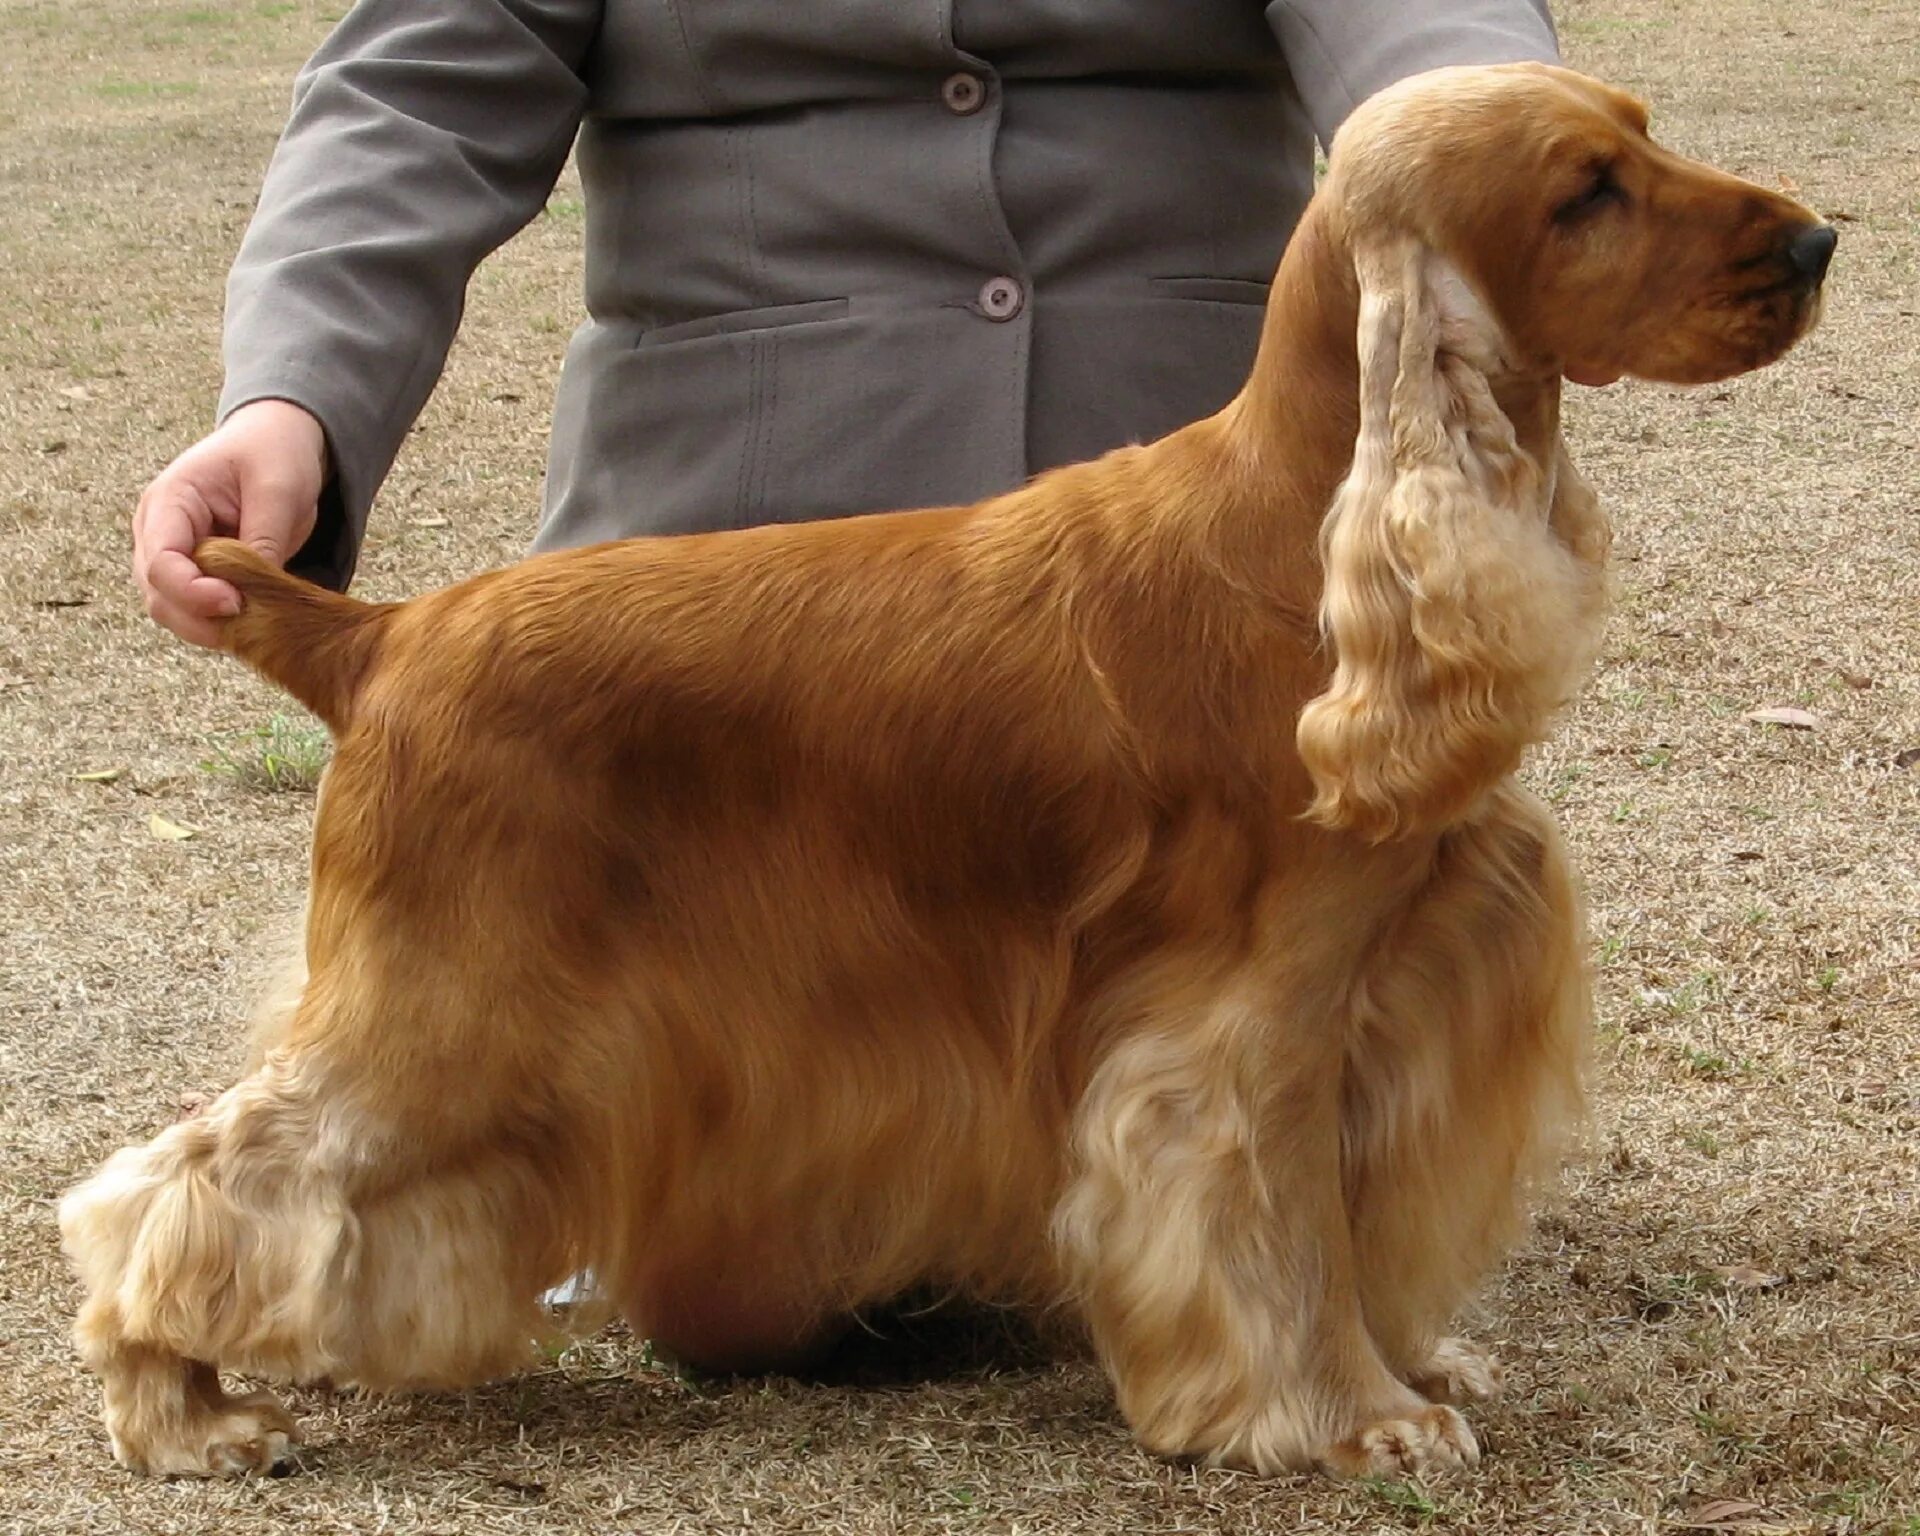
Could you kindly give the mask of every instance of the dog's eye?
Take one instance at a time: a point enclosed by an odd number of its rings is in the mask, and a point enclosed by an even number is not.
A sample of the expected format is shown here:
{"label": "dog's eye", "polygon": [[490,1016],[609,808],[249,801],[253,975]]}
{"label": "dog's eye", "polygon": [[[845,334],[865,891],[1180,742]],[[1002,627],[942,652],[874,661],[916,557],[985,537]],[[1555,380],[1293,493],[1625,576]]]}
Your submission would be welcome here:
{"label": "dog's eye", "polygon": [[1592,170],[1589,182],[1583,190],[1557,207],[1553,213],[1554,222],[1562,224],[1577,223],[1608,205],[1625,201],[1625,191],[1615,179],[1611,165],[1601,165]]}

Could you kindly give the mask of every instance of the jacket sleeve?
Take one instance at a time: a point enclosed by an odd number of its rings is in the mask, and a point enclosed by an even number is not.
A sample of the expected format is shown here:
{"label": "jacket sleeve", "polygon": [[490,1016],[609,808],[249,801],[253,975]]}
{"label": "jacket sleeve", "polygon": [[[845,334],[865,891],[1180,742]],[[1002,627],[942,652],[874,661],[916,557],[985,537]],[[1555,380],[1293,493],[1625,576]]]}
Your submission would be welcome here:
{"label": "jacket sleeve", "polygon": [[228,282],[220,421],[249,401],[286,399],[309,409],[325,427],[333,470],[313,536],[291,565],[316,581],[344,587],[353,569],[370,502],[445,364],[473,269],[541,209],[569,152],[587,100],[581,74],[603,0],[359,0],[298,76],[290,114]]}
{"label": "jacket sleeve", "polygon": [[1406,76],[1443,65],[1534,60],[1558,63],[1557,39],[1545,0],[1371,0],[1272,0],[1265,10],[1290,67],[1296,89],[1322,144],[1330,143],[1335,130],[1353,108],[1376,91]]}

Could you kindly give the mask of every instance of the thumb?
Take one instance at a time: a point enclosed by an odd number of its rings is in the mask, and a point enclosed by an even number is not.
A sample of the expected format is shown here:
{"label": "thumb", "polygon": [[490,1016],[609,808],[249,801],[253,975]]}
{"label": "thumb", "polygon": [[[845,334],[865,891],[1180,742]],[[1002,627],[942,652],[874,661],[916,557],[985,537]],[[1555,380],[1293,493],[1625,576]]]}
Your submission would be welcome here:
{"label": "thumb", "polygon": [[317,491],[305,485],[273,477],[263,477],[255,484],[243,485],[237,538],[274,565],[283,566],[304,545],[317,520]]}

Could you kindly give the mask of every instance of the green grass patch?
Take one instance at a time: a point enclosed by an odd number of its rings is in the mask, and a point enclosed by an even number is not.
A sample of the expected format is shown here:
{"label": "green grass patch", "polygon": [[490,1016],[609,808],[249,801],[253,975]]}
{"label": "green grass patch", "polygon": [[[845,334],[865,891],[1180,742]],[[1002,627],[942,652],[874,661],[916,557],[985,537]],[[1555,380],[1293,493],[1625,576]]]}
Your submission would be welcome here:
{"label": "green grass patch", "polygon": [[1722,1142],[1712,1131],[1697,1129],[1684,1134],[1683,1143],[1691,1150],[1709,1158],[1716,1158],[1722,1150]]}
{"label": "green grass patch", "polygon": [[197,82],[175,81],[106,81],[94,86],[95,93],[108,99],[127,100],[147,100],[195,96],[201,88]]}
{"label": "green grass patch", "polygon": [[324,727],[310,717],[275,713],[264,725],[215,741],[212,756],[200,765],[204,772],[231,778],[249,787],[275,792],[313,792],[330,757],[331,741]]}
{"label": "green grass patch", "polygon": [[1404,1479],[1366,1478],[1359,1483],[1378,1501],[1423,1527],[1443,1515],[1442,1507],[1418,1484]]}

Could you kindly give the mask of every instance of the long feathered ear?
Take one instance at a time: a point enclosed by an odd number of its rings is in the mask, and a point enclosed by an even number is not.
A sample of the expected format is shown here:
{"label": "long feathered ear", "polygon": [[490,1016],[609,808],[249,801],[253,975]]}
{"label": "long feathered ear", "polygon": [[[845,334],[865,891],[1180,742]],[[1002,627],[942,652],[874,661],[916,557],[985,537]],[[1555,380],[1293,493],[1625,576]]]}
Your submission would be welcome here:
{"label": "long feathered ear", "polygon": [[1585,671],[1597,638],[1604,545],[1590,495],[1572,478],[1565,495],[1586,499],[1559,516],[1558,461],[1543,467],[1521,449],[1486,380],[1498,357],[1498,330],[1455,272],[1430,252],[1410,241],[1358,252],[1360,424],[1354,460],[1323,525],[1321,626],[1336,662],[1330,685],[1301,712],[1296,740],[1316,790],[1309,817],[1374,841],[1450,825],[1467,815],[1484,792],[1510,773]]}

